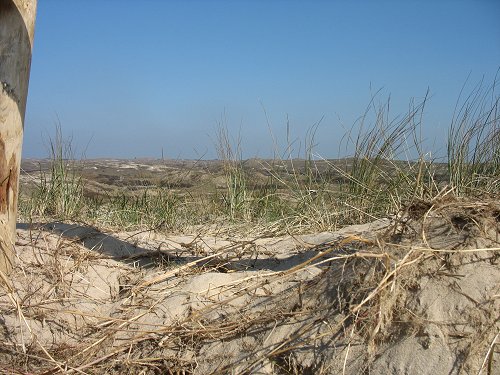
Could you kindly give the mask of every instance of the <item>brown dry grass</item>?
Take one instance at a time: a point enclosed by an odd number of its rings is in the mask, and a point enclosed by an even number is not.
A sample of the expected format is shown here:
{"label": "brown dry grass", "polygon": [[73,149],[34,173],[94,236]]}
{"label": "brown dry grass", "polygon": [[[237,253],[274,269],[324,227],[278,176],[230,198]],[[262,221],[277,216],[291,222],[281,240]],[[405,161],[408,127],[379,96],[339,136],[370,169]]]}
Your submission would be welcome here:
{"label": "brown dry grass", "polygon": [[[408,207],[381,231],[343,234],[337,239],[313,245],[296,238],[296,247],[309,254],[284,269],[272,269],[273,257],[265,254],[263,239],[221,242],[216,246],[195,235],[190,242],[170,242],[163,247],[156,242],[148,248],[138,240],[135,252],[124,258],[87,248],[80,238],[72,238],[41,228],[22,232],[14,277],[8,280],[3,274],[0,301],[2,316],[0,363],[2,372],[17,374],[99,374],[133,374],[250,373],[267,368],[278,374],[319,373],[355,373],[379,367],[389,343],[404,345],[406,339],[414,339],[424,347],[434,348],[433,328],[447,342],[446,348],[457,355],[455,373],[493,374],[498,367],[499,285],[487,285],[498,278],[500,207],[496,201],[462,201],[444,194],[432,201],[422,201]],[[427,284],[437,294],[443,288],[452,291],[448,297],[459,313],[441,321],[426,314]],[[495,270],[484,286],[470,274],[472,269]],[[179,262],[173,254],[183,251],[197,255]],[[249,265],[256,253],[264,262],[257,270]],[[148,258],[148,266],[141,267],[137,260]],[[177,313],[169,315],[169,311],[183,305]],[[474,295],[477,288],[487,292]]]}

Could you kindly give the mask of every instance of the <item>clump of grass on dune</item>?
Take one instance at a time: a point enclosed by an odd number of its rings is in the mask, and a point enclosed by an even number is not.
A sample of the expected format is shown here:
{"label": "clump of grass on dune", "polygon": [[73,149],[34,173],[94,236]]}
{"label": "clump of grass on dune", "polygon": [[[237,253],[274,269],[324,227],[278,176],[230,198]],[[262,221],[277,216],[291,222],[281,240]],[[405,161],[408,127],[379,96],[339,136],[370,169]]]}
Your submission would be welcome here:
{"label": "clump of grass on dune", "polygon": [[83,197],[83,180],[74,159],[70,140],[63,139],[61,125],[56,126],[55,137],[50,140],[50,166],[48,172],[40,170],[38,179],[35,183],[35,188],[28,198],[20,200],[20,208],[21,214],[30,218],[50,216],[59,219],[74,218],[78,217],[85,208],[85,203]]}
{"label": "clump of grass on dune", "polygon": [[[288,133],[286,148],[281,159],[274,160],[270,172],[277,184],[277,188],[283,198],[283,204],[289,209],[274,223],[276,227],[280,227],[289,232],[315,230],[319,231],[328,230],[336,227],[339,219],[338,210],[338,199],[336,184],[329,175],[321,171],[317,162],[324,162],[317,157],[314,152],[316,144],[315,137],[320,121],[312,126],[307,132],[303,144],[297,141],[291,141]],[[296,146],[298,149],[294,158],[294,151]],[[301,149],[304,150],[301,156]],[[287,124],[287,134],[289,128]]]}
{"label": "clump of grass on dune", "polygon": [[217,130],[217,144],[216,146],[218,158],[222,161],[226,184],[226,188],[219,198],[222,205],[223,212],[232,220],[239,218],[249,219],[250,215],[249,210],[249,200],[247,184],[247,177],[244,171],[240,137],[234,146],[230,137],[227,126],[220,124]]}
{"label": "clump of grass on dune", "polygon": [[[422,115],[427,101],[427,94],[422,101],[416,104],[412,102],[408,111],[403,117],[390,118],[390,99],[378,107],[374,103],[374,98],[357,124],[344,136],[343,141],[346,148],[352,147],[354,151],[352,157],[346,158],[344,168],[332,164],[332,168],[342,175],[339,198],[346,208],[342,215],[345,222],[364,222],[368,220],[381,217],[399,210],[403,202],[409,203],[415,199],[421,199],[428,195],[434,194],[438,188],[434,176],[435,171],[434,160],[423,153],[420,135]],[[367,124],[371,114],[374,119],[372,124]]]}
{"label": "clump of grass on dune", "polygon": [[497,193],[500,191],[500,132],[499,109],[498,81],[495,79],[491,85],[485,89],[483,81],[479,83],[463,101],[458,101],[449,131],[447,151],[449,180],[457,195],[461,196]]}

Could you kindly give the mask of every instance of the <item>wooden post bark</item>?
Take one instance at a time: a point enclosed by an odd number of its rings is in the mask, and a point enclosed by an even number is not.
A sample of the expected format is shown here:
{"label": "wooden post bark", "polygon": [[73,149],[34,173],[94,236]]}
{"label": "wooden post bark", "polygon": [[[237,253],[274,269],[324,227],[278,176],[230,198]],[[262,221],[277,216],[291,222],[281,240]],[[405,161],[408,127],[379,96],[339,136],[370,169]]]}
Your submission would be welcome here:
{"label": "wooden post bark", "polygon": [[36,9],[37,0],[0,0],[0,271],[7,275],[12,269],[14,257],[19,179],[24,122],[33,40]]}

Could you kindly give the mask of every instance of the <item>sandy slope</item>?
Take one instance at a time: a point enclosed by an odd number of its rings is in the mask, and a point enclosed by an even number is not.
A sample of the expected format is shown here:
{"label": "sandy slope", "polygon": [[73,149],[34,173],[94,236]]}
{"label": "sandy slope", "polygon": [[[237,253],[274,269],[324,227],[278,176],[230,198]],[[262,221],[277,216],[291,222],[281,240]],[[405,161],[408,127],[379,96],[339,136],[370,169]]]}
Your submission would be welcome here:
{"label": "sandy slope", "polygon": [[337,232],[294,237],[237,239],[205,236],[167,236],[156,233],[107,233],[95,228],[65,223],[19,224],[16,269],[10,281],[0,289],[0,370],[4,373],[60,373],[117,374],[160,373],[209,374],[213,373],[312,374],[487,374],[500,373],[499,334],[500,330],[499,205],[495,202],[448,201],[416,203],[399,217],[347,228]]}

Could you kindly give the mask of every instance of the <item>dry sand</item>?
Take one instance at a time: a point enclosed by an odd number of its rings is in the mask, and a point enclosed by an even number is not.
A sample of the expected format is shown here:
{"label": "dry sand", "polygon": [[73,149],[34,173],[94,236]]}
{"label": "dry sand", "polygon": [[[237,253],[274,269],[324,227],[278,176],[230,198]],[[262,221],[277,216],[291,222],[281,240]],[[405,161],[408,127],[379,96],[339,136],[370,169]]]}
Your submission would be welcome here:
{"label": "dry sand", "polygon": [[82,225],[68,223],[20,224],[18,228],[17,263],[14,273],[0,288],[0,373],[12,374],[389,374],[500,374],[500,248],[500,205],[495,202],[477,202],[442,199],[434,202],[420,202],[409,207],[397,217],[345,228],[337,232],[275,238],[235,238],[201,235],[167,236],[153,232],[113,233]]}

